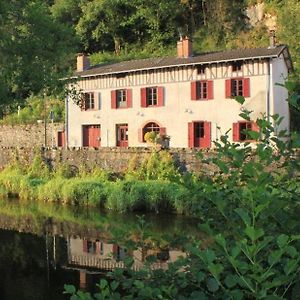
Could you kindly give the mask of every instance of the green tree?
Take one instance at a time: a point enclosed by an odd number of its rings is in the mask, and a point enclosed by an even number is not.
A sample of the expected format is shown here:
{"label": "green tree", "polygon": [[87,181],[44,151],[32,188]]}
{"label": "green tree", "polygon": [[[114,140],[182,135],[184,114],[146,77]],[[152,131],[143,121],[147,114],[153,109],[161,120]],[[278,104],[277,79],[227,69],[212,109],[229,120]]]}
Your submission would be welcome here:
{"label": "green tree", "polygon": [[36,94],[45,91],[48,93],[56,91],[62,84],[59,79],[63,76],[64,72],[68,67],[74,50],[74,39],[69,29],[65,26],[60,24],[53,19],[49,8],[44,1],[39,0],[35,1],[28,1],[23,0],[17,1],[1,2],[0,9],[0,33],[1,37],[0,48],[0,101],[0,111],[2,112],[16,105],[21,103],[31,94]]}

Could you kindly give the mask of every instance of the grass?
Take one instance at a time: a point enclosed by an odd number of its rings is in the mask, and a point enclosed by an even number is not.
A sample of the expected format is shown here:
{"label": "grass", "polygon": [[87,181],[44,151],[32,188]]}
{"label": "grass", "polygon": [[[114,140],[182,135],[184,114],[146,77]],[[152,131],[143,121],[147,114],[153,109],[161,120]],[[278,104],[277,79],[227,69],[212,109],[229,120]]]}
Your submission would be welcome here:
{"label": "grass", "polygon": [[21,166],[17,161],[9,166],[0,173],[0,196],[7,197],[11,195],[16,196],[22,201],[35,201],[55,203],[65,205],[86,206],[102,208],[118,212],[175,212],[185,214],[191,211],[186,210],[191,193],[180,180],[182,176],[178,171],[169,154],[162,151],[159,153],[153,153],[146,157],[140,167],[134,166],[127,172],[128,176],[121,175],[119,178],[97,167],[91,170],[81,167],[77,169],[73,168],[65,163],[60,165],[56,170],[51,170],[43,160],[40,153],[37,154],[30,166]]}

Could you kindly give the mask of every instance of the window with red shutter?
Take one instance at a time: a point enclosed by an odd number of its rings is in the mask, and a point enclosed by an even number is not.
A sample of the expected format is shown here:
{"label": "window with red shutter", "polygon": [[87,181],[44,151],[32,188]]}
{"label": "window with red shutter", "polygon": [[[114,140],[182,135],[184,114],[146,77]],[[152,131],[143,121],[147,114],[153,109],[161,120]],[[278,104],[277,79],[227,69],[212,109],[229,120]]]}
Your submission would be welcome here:
{"label": "window with red shutter", "polygon": [[251,121],[240,121],[236,123],[233,123],[233,140],[234,142],[243,141],[251,141],[252,139],[250,135],[249,136],[248,131],[255,131],[259,132],[259,128],[257,124],[255,122]]}
{"label": "window with red shutter", "polygon": [[203,80],[199,81],[196,81],[191,83],[191,100],[206,100],[213,99],[213,81],[209,80]]}
{"label": "window with red shutter", "polygon": [[226,98],[232,98],[237,96],[250,97],[250,79],[248,78],[232,78],[234,79],[229,79],[225,81],[225,94]]}

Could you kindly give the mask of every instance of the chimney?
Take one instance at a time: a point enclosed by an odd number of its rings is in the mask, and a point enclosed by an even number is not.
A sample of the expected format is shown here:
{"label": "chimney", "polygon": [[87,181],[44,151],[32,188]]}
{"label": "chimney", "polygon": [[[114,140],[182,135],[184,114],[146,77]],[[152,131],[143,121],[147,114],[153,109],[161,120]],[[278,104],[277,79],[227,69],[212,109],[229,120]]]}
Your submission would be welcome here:
{"label": "chimney", "polygon": [[79,53],[77,56],[77,72],[81,72],[89,68],[90,64],[88,56],[82,53]]}
{"label": "chimney", "polygon": [[276,35],[275,30],[270,30],[269,33],[269,47],[268,47],[269,49],[277,47],[276,46]]}
{"label": "chimney", "polygon": [[187,37],[182,38],[182,36],[179,41],[177,43],[177,57],[180,58],[187,58],[192,56],[192,41]]}

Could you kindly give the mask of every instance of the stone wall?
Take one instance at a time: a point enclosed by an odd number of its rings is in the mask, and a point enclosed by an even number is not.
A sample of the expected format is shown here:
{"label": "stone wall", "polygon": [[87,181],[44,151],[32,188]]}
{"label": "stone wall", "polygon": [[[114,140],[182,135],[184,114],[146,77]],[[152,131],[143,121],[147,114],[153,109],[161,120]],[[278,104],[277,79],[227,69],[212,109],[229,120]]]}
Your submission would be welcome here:
{"label": "stone wall", "polygon": [[[32,147],[42,147],[45,143],[45,127],[43,122],[39,124],[23,125],[10,126],[12,125],[0,125],[0,148],[19,147],[23,147],[27,148]],[[47,143],[48,146],[57,145],[57,131],[64,129],[64,125],[55,123],[54,124],[48,123],[46,127],[46,131]]]}
{"label": "stone wall", "polygon": [[[71,165],[77,167],[84,165],[89,168],[96,166],[114,172],[125,172],[128,167],[129,162],[133,159],[138,163],[142,161],[144,157],[150,154],[151,150],[146,148],[102,148],[98,149],[88,148],[76,148],[66,149],[56,148],[52,149],[36,148],[27,148],[23,147],[19,148],[7,147],[2,147],[0,150],[0,168],[4,167],[17,156],[22,163],[27,164],[31,162],[36,154],[38,152],[42,153],[43,157],[55,168],[59,163],[66,162]],[[183,171],[204,171],[210,173],[212,168],[205,163],[201,163],[197,156],[197,151],[189,149],[172,149],[170,152],[178,166]],[[211,152],[203,152],[204,156],[211,155]]]}

